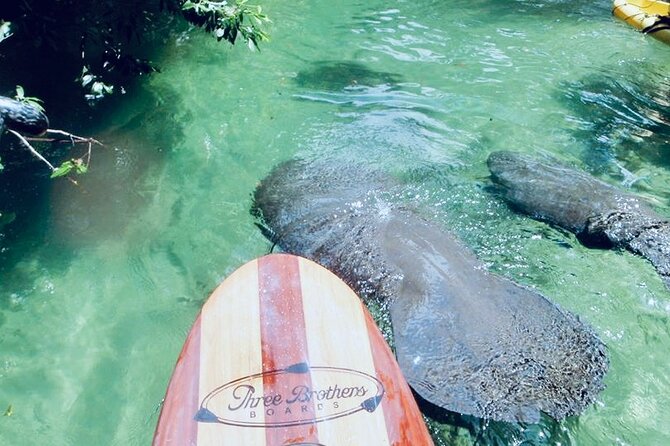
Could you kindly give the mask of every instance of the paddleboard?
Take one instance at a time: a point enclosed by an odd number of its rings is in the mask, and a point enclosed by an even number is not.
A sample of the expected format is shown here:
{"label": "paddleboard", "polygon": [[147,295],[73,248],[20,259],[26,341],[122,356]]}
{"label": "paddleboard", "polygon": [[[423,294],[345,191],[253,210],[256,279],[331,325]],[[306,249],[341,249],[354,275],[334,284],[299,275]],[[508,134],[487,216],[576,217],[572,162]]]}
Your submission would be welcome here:
{"label": "paddleboard", "polygon": [[197,446],[428,446],[433,444],[417,405],[391,351],[364,305],[353,291],[332,273],[310,260],[287,254],[272,254],[249,262],[230,275],[213,293],[203,307],[188,335],[169,383],[152,445]]}

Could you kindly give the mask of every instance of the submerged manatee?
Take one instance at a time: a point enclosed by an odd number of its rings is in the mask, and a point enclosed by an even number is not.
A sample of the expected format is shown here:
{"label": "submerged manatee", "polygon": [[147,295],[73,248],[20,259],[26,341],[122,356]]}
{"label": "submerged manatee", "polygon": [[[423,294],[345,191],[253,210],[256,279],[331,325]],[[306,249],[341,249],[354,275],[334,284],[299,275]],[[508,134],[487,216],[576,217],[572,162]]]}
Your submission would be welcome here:
{"label": "submerged manatee", "polygon": [[401,189],[393,180],[380,174],[348,166],[292,160],[275,168],[255,190],[253,214],[261,218],[268,235],[286,251],[312,259],[332,270],[362,295],[387,299],[391,318],[398,361],[410,385],[426,400],[451,411],[504,421],[538,422],[542,411],[557,419],[578,413],[594,400],[601,389],[608,364],[604,345],[588,327],[573,315],[560,309],[539,294],[486,271],[481,263],[452,236],[414,211],[394,203],[393,194]]}
{"label": "submerged manatee", "polygon": [[585,173],[562,165],[544,163],[529,156],[513,152],[494,152],[487,158],[492,179],[503,191],[503,196],[512,206],[533,217],[570,230],[586,245],[625,248],[648,259],[655,267],[665,284],[670,288],[670,223],[638,198],[624,192]]}
{"label": "submerged manatee", "polygon": [[403,81],[400,75],[392,73],[373,70],[358,62],[342,61],[323,61],[310,63],[310,68],[299,72],[294,80],[300,87],[314,90],[341,91],[349,87],[358,86],[395,85]]}

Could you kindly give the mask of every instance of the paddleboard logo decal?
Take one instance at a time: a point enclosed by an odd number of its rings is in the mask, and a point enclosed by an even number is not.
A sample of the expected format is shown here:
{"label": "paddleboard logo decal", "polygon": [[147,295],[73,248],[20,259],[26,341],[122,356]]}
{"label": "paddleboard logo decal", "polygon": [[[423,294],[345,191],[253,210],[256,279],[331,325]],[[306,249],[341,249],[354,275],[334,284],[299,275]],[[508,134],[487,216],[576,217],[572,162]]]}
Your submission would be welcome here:
{"label": "paddleboard logo decal", "polygon": [[354,414],[361,411],[374,412],[379,405],[385,393],[383,385],[376,377],[357,370],[333,367],[310,366],[305,363],[299,363],[282,369],[259,373],[236,379],[212,390],[202,401],[199,409],[194,418],[197,422],[218,423],[238,426],[267,428],[293,426],[321,422]]}

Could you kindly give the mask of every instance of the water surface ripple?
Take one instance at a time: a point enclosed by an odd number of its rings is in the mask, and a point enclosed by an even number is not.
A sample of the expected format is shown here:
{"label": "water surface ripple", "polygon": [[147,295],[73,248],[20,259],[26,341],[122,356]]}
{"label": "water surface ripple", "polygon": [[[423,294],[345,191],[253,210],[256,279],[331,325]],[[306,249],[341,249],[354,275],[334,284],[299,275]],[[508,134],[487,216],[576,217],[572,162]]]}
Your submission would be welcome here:
{"label": "water surface ripple", "polygon": [[670,217],[670,166],[667,155],[670,125],[667,46],[641,35],[611,17],[609,1],[548,0],[360,1],[264,1],[262,6],[272,18],[271,40],[258,55],[220,45],[194,31],[175,35],[161,62],[163,72],[146,80],[90,129],[109,147],[95,155],[92,170],[77,189],[66,182],[54,182],[34,207],[18,208],[15,222],[0,228],[0,374],[0,415],[11,405],[13,415],[0,417],[0,445],[149,445],[168,378],[188,330],[204,300],[215,286],[238,266],[270,249],[248,212],[253,187],[277,163],[296,156],[346,161],[386,169],[407,183],[406,192],[397,198],[458,235],[491,269],[539,291],[592,325],[609,347],[611,366],[600,401],[580,416],[556,423],[546,418],[537,426],[506,425],[436,413],[430,425],[438,444],[657,445],[670,442],[670,297],[649,263],[626,252],[585,249],[572,235],[515,213],[489,192],[485,158],[493,150],[517,150],[560,159],[648,198],[660,213]]}

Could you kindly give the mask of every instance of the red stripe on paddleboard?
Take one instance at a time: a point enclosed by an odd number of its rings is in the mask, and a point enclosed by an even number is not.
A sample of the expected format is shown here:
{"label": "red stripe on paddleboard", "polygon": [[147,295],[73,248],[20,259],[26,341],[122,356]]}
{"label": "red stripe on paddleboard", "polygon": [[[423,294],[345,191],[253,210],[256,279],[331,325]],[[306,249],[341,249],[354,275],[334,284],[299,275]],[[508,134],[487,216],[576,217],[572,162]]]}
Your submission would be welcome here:
{"label": "red stripe on paddleboard", "polygon": [[162,422],[157,425],[153,442],[153,446],[172,446],[195,445],[197,441],[198,426],[194,418],[199,408],[199,384],[200,362],[201,328],[201,318],[199,314],[185,342],[176,364],[173,374],[168,387],[159,418]]}
{"label": "red stripe on paddleboard", "polygon": [[[299,259],[293,256],[271,255],[258,259],[261,336],[263,372],[281,370],[299,363],[309,363],[299,268]],[[318,431],[315,423],[311,422],[315,415],[315,408],[312,400],[303,402],[299,400],[291,404],[283,404],[270,414],[266,409],[265,420],[276,422],[295,422],[300,424],[292,426],[271,428],[266,430],[266,445],[271,446],[298,443],[318,443]],[[309,373],[292,374],[287,372],[278,380],[276,375],[264,375],[264,394],[269,395],[280,394],[287,400],[297,397],[293,390],[300,387],[311,391],[312,385]]]}
{"label": "red stripe on paddleboard", "polygon": [[[392,446],[432,446],[433,442],[412,396],[411,391],[402,374],[398,368],[385,366],[385,362],[395,362],[395,358],[389,347],[384,340],[369,312],[364,308],[367,329],[369,333],[377,332],[379,336],[370,336],[372,355],[377,376],[384,386],[385,392],[382,404],[387,434]],[[392,370],[385,374],[384,370]],[[381,342],[376,342],[376,337]]]}

